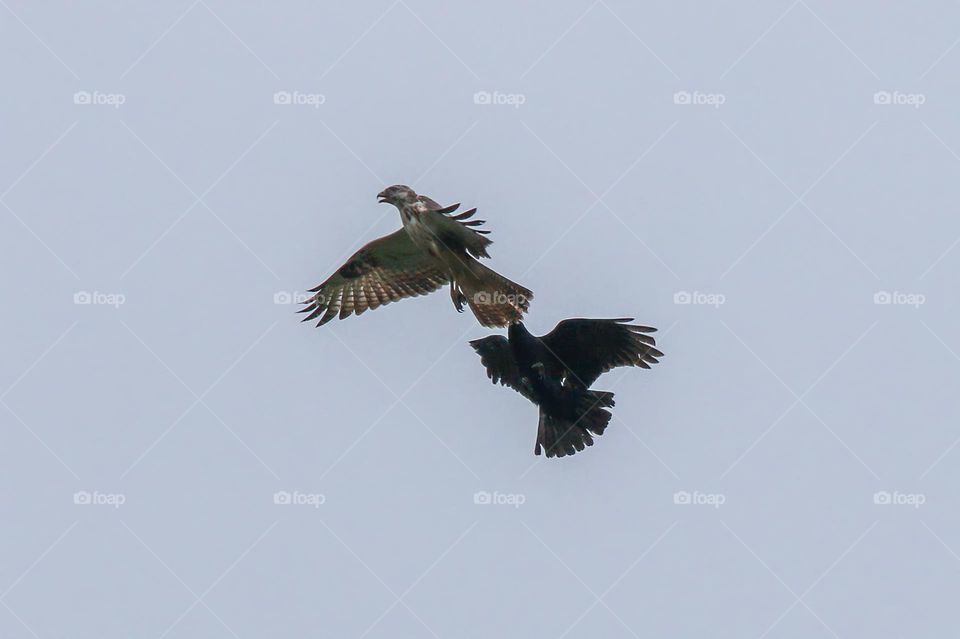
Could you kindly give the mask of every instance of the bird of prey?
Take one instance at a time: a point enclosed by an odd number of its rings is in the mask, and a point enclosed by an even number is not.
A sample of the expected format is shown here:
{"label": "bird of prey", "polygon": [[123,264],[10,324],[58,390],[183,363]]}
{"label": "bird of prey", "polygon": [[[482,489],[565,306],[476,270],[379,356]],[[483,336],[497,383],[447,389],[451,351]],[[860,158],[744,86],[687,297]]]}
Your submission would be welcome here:
{"label": "bird of prey", "polygon": [[662,355],[650,333],[655,332],[655,328],[630,324],[632,318],[606,319],[564,319],[549,333],[541,337],[533,336],[520,321],[510,325],[507,337],[497,335],[471,341],[470,345],[476,350],[492,382],[509,386],[539,406],[539,423],[534,453],[539,456],[543,450],[548,457],[572,455],[593,444],[593,436],[602,435],[612,416],[608,409],[614,407],[613,392],[589,390],[600,374],[620,366],[636,366],[649,369]]}
{"label": "bird of prey", "polygon": [[403,227],[395,232],[370,242],[360,249],[328,279],[309,291],[314,293],[300,312],[309,313],[304,321],[319,318],[318,327],[339,315],[340,319],[401,299],[430,293],[449,283],[451,298],[458,312],[468,305],[481,325],[489,327],[502,327],[521,319],[533,297],[532,292],[500,275],[479,262],[478,258],[490,257],[486,249],[493,242],[485,236],[489,231],[473,228],[484,224],[483,220],[472,219],[476,208],[452,216],[460,204],[445,207],[403,185],[393,185],[377,195],[379,203],[391,203],[400,211]]}

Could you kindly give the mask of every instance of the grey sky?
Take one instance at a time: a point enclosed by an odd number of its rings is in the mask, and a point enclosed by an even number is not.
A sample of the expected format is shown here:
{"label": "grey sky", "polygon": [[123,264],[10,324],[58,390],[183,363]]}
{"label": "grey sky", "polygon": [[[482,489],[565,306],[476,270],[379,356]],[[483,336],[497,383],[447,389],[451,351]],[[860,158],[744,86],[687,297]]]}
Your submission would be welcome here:
{"label": "grey sky", "polygon": [[[960,6],[803,0],[762,3],[497,2],[234,3],[217,0],[107,4],[1,1],[4,90],[0,106],[0,249],[5,255],[0,465],[0,637],[51,637],[942,637],[953,628],[960,553],[957,494],[958,237]],[[399,227],[395,208],[375,204],[376,192],[398,181],[445,203],[477,207],[493,233],[491,267],[535,291],[527,326],[541,334],[565,317],[631,317],[656,327],[665,359],[651,371],[616,369],[595,385],[618,394],[614,422],[592,449],[559,461],[533,457],[537,409],[517,394],[490,384],[467,340],[490,334],[440,292],[315,329],[298,323],[289,300],[321,281],[362,243]]]}

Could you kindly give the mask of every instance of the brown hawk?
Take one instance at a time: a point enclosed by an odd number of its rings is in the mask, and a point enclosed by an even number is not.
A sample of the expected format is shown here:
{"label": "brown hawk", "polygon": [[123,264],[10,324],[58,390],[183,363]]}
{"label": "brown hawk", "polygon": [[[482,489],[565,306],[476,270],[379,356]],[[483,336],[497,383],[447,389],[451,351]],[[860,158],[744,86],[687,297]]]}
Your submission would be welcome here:
{"label": "brown hawk", "polygon": [[337,317],[341,319],[401,299],[430,293],[449,283],[451,297],[457,310],[462,312],[464,304],[468,305],[480,323],[488,327],[501,327],[520,320],[533,296],[532,292],[500,275],[479,262],[478,258],[489,257],[486,249],[492,242],[486,235],[489,231],[473,228],[484,224],[483,220],[472,219],[476,208],[453,216],[460,204],[445,207],[403,185],[394,185],[378,194],[378,202],[394,204],[400,212],[404,228],[366,244],[321,285],[309,290],[314,294],[300,312],[307,313],[306,321],[319,318],[317,327]]}

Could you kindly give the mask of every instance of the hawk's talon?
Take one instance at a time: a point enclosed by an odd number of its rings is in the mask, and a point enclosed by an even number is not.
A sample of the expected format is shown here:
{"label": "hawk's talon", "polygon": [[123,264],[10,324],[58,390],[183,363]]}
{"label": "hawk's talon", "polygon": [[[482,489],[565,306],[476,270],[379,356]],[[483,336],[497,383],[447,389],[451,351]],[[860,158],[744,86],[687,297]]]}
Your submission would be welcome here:
{"label": "hawk's talon", "polygon": [[464,312],[465,307],[467,303],[467,299],[460,289],[456,287],[452,282],[451,285],[450,291],[451,295],[451,299],[457,312],[460,313]]}

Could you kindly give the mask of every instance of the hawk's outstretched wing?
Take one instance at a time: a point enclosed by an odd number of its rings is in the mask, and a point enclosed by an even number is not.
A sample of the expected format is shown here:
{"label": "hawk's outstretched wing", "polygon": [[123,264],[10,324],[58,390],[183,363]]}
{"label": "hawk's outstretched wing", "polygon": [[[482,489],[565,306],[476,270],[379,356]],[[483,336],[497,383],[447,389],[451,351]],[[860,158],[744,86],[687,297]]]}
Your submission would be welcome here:
{"label": "hawk's outstretched wing", "polygon": [[518,367],[511,350],[508,340],[504,336],[497,335],[470,341],[469,343],[481,357],[481,363],[485,366],[488,376],[494,384],[499,383],[512,388],[532,401],[536,401],[521,379]]}
{"label": "hawk's outstretched wing", "polygon": [[628,324],[633,318],[614,319],[569,319],[561,321],[554,330],[540,339],[549,352],[551,362],[548,367],[552,375],[566,375],[571,383],[588,389],[601,374],[619,366],[637,366],[648,369],[664,354],[656,348],[654,338],[645,333],[656,332],[655,328]]}
{"label": "hawk's outstretched wing", "polygon": [[370,242],[360,249],[327,280],[309,291],[315,294],[299,312],[310,314],[302,321],[308,321],[320,317],[317,326],[323,325],[338,315],[342,319],[353,313],[359,314],[400,299],[427,294],[438,289],[448,282],[448,278],[441,264],[414,244],[405,230],[400,230]]}

